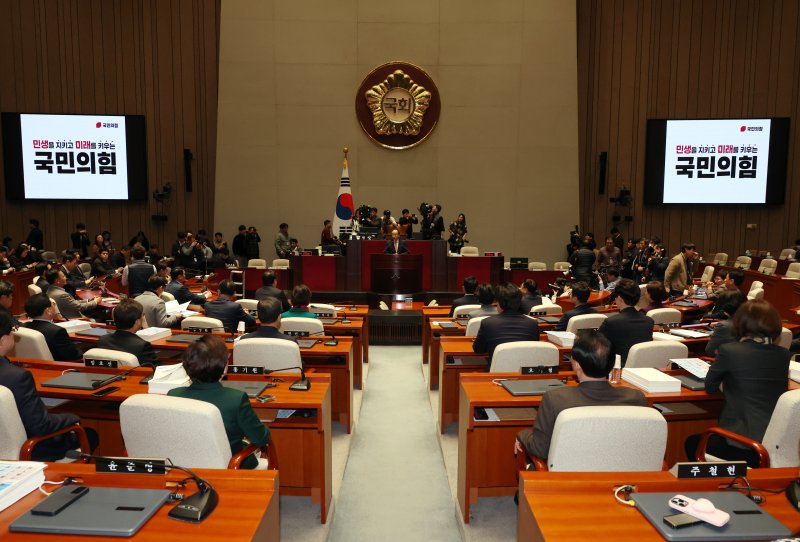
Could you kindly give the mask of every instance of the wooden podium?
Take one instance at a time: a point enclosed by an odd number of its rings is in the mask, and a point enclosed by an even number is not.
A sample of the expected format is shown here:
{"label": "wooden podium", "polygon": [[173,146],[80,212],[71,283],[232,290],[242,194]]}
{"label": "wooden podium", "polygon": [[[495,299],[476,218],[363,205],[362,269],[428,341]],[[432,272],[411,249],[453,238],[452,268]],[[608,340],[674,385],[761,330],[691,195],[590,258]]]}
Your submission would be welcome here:
{"label": "wooden podium", "polygon": [[383,294],[412,294],[422,290],[421,272],[422,268],[422,254],[404,254],[400,255],[386,254],[371,254],[370,259],[371,291]]}

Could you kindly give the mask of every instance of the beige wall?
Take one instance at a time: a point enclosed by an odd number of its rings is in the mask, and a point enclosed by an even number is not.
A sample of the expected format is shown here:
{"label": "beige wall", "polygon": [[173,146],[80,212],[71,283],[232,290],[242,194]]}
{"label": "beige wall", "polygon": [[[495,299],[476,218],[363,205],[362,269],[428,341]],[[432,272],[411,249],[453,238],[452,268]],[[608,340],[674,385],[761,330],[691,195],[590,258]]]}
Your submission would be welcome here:
{"label": "beige wall", "polygon": [[[382,0],[226,0],[222,2],[215,226],[231,237],[240,223],[257,226],[262,237],[262,256],[272,257],[271,240],[283,220],[304,247],[318,244],[322,221],[333,214],[344,145],[350,147],[350,174],[355,205],[366,203],[398,214],[403,207],[416,208],[421,201],[442,203],[446,224],[462,211],[467,217],[471,241],[482,250],[501,250],[508,256],[528,255],[549,263],[563,259],[569,231],[578,219],[578,165],[576,24],[575,2],[556,0],[408,0],[399,3]],[[377,147],[360,129],[354,111],[355,92],[371,68],[394,59],[421,65],[438,85],[442,104],[440,123],[429,140],[410,150],[392,151]]]}

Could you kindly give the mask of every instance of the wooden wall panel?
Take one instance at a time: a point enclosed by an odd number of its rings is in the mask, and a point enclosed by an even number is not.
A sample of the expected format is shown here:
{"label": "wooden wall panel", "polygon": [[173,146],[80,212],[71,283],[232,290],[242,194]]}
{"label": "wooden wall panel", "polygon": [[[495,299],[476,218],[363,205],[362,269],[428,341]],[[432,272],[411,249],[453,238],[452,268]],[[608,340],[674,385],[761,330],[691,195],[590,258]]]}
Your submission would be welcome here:
{"label": "wooden wall panel", "polygon": [[[162,212],[151,197],[145,202],[55,202],[39,203],[6,201],[4,176],[0,154],[0,234],[12,236],[16,244],[27,236],[29,218],[40,219],[48,247],[66,249],[75,222],[85,222],[90,233],[111,230],[116,246],[124,244],[140,229],[152,240],[168,251],[177,230],[205,228],[213,233],[214,176],[216,155],[217,95],[220,0],[143,0],[119,2],[100,0],[5,0],[0,3],[0,82],[0,110],[10,112],[144,114],[147,128],[148,194],[170,181],[173,187],[172,198],[162,211],[170,218],[164,223],[151,221],[151,215]],[[193,192],[184,192],[183,148],[193,151]]]}
{"label": "wooden wall panel", "polygon": [[[737,255],[749,248],[767,249],[776,253],[800,236],[800,142],[796,136],[800,98],[800,8],[795,0],[650,0],[578,0],[578,58],[581,220],[584,231],[592,231],[599,237],[611,230],[613,214],[633,215],[633,222],[618,224],[624,236],[660,236],[674,253],[682,240],[693,240],[704,254],[721,250]],[[723,118],[775,116],[792,118],[785,204],[769,206],[645,206],[642,200],[647,118]],[[598,195],[598,155],[605,150],[609,152],[606,195]],[[616,208],[608,201],[623,185],[632,189],[634,202],[630,208]],[[758,224],[756,231],[745,230],[748,223]]]}

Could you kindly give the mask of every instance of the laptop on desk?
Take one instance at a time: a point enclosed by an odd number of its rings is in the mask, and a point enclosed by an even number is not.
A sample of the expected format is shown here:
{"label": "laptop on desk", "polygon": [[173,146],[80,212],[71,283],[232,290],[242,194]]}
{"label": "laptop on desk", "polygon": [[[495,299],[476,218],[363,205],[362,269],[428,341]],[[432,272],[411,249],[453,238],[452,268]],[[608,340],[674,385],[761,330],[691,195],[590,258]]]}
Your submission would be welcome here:
{"label": "laptop on desk", "polygon": [[112,374],[94,373],[70,371],[57,377],[42,383],[42,387],[65,388],[70,389],[89,390],[93,390],[120,379],[118,375]]}
{"label": "laptop on desk", "polygon": [[513,396],[531,396],[542,395],[548,391],[565,385],[561,380],[553,379],[521,379],[517,380],[503,380],[499,383]]}

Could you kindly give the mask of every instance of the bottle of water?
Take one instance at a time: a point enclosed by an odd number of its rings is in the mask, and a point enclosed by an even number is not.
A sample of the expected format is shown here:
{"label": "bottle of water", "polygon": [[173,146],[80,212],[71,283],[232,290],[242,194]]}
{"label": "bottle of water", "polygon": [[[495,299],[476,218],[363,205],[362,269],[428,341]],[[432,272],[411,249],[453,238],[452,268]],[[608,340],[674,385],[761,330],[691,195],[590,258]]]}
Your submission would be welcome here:
{"label": "bottle of water", "polygon": [[609,380],[611,384],[619,384],[621,381],[621,375],[622,371],[621,362],[621,355],[616,355],[613,369],[609,375]]}

